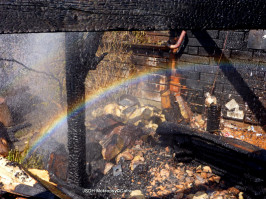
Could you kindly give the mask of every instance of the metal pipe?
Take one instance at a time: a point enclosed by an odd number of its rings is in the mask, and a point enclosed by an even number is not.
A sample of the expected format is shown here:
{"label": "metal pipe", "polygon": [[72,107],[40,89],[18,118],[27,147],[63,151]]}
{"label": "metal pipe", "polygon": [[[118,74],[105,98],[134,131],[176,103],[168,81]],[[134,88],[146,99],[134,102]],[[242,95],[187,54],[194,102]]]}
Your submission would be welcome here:
{"label": "metal pipe", "polygon": [[167,46],[171,49],[176,49],[180,47],[182,43],[182,41],[183,41],[186,34],[186,31],[183,30],[181,33],[181,34],[176,44]]}

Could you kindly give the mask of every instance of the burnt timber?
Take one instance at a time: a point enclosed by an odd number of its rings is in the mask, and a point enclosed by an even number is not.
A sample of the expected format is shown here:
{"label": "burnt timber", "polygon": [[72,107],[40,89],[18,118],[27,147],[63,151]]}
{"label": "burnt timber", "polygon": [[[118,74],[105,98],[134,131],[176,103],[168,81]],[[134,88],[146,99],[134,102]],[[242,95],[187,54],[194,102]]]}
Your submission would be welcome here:
{"label": "burnt timber", "polygon": [[253,198],[265,198],[266,192],[265,190],[266,180],[265,172],[266,168],[266,150],[260,148],[245,142],[232,138],[228,138],[211,134],[207,132],[201,132],[183,125],[179,125],[169,122],[163,122],[158,128],[156,132],[160,135],[161,145],[170,146],[174,149],[177,161],[188,161],[195,160],[203,164],[206,164],[212,167],[215,171],[215,173],[230,181],[231,181],[247,193]]}
{"label": "burnt timber", "polygon": [[70,1],[50,0],[28,1],[30,0],[0,0],[0,33],[18,33],[41,32],[84,31],[100,31],[123,30],[158,30],[181,29],[260,29],[266,28],[266,7],[265,0],[203,0],[132,0],[91,0],[83,1],[74,0]]}

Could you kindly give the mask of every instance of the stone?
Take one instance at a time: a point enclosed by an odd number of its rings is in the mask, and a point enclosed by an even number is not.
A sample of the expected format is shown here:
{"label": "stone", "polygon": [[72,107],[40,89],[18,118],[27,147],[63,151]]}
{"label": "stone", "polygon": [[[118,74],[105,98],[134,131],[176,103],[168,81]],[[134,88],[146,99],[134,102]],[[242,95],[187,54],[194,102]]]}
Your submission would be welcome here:
{"label": "stone", "polygon": [[219,183],[221,178],[220,176],[213,176],[213,180],[217,183]]}
{"label": "stone", "polygon": [[138,109],[137,106],[130,106],[132,107],[128,107],[124,109],[120,109],[122,110],[122,114],[126,115],[130,115],[132,113],[137,109]]}
{"label": "stone", "polygon": [[3,127],[8,127],[12,125],[13,123],[11,113],[6,102],[6,99],[0,96],[0,123],[1,123],[5,126]]}
{"label": "stone", "polygon": [[179,192],[174,195],[174,199],[182,199],[184,195],[182,192]]}
{"label": "stone", "polygon": [[50,154],[49,161],[47,166],[47,170],[52,173],[57,177],[61,179],[62,180],[66,181],[67,179],[68,160],[68,158],[67,154],[62,154],[57,152],[53,152]]}
{"label": "stone", "polygon": [[240,192],[238,196],[240,200],[241,199],[244,199],[243,194],[245,193],[241,192]]}
{"label": "stone", "polygon": [[194,178],[190,177],[186,177],[185,180],[187,183],[193,183],[194,182]]}
{"label": "stone", "polygon": [[105,175],[113,168],[114,164],[109,162],[107,163],[106,163],[104,171],[104,175]]}
{"label": "stone", "polygon": [[136,138],[140,137],[143,133],[142,134],[142,129],[131,124],[128,124],[124,126],[123,125],[115,127],[111,132],[103,138],[100,142],[103,148],[102,153],[103,157],[107,160],[110,160],[117,156],[123,149],[132,147],[132,146],[135,142]]}
{"label": "stone", "polygon": [[191,122],[192,112],[187,104],[183,99],[181,96],[176,96],[176,102],[178,103],[181,114],[184,119],[189,122],[190,120]]}
{"label": "stone", "polygon": [[203,191],[199,191],[197,192],[193,195],[193,199],[207,199],[208,198],[208,194],[207,194]]}
{"label": "stone", "polygon": [[193,174],[193,171],[189,170],[186,170],[186,172],[188,175],[189,176],[193,176],[194,172]]}
{"label": "stone", "polygon": [[137,157],[136,155],[132,161],[131,161],[130,165],[130,169],[133,171],[138,165],[143,164],[144,164],[144,159],[145,161],[144,157],[143,157],[139,155],[137,155]]}
{"label": "stone", "polygon": [[116,161],[117,165],[118,163],[122,157],[126,160],[133,160],[133,158],[134,158],[132,154],[131,154],[127,151],[121,153],[116,157]]}
{"label": "stone", "polygon": [[95,129],[97,131],[106,132],[106,130],[112,129],[114,127],[121,125],[122,119],[114,116],[115,115],[107,114],[109,115],[105,115],[95,118],[94,120],[90,121],[90,129]]}
{"label": "stone", "polygon": [[132,199],[145,199],[145,197],[142,192],[141,190],[133,190],[130,194],[129,198]]}
{"label": "stone", "polygon": [[196,177],[196,181],[200,182],[201,184],[205,183],[205,179],[198,175],[194,176]]}
{"label": "stone", "polygon": [[0,122],[0,155],[6,157],[8,155],[9,149],[8,135],[6,127]]}
{"label": "stone", "polygon": [[146,107],[142,113],[142,118],[145,120],[151,119],[149,118],[152,116],[153,112],[151,109],[147,108]]}
{"label": "stone", "polygon": [[128,114],[127,117],[128,122],[131,123],[135,123],[140,120],[141,120],[141,109],[137,108],[139,109],[137,109],[133,112]]}
{"label": "stone", "polygon": [[201,172],[201,177],[205,179],[207,179],[207,173],[205,172]]}
{"label": "stone", "polygon": [[162,169],[160,172],[161,177],[165,177],[168,178],[170,174],[169,170],[165,169]]}
{"label": "stone", "polygon": [[122,138],[119,135],[115,134],[114,133],[106,142],[105,140],[106,145],[103,145],[102,154],[103,158],[106,160],[111,160],[117,156],[122,150],[124,146],[124,142]]}
{"label": "stone", "polygon": [[121,117],[121,112],[120,108],[117,104],[113,103],[111,104],[109,104],[104,107],[104,113],[106,114],[110,114],[116,116]]}
{"label": "stone", "polygon": [[118,100],[118,104],[125,107],[130,107],[136,105],[140,105],[140,104],[137,98],[133,96],[128,94],[123,94],[125,95],[121,95]]}
{"label": "stone", "polygon": [[192,199],[194,195],[195,194],[190,194],[186,196],[186,199]]}
{"label": "stone", "polygon": [[91,114],[93,118],[96,118],[101,116],[104,115],[104,111],[103,108],[99,107],[101,108],[98,108],[92,111]]}
{"label": "stone", "polygon": [[4,157],[8,156],[9,151],[9,147],[8,143],[6,139],[1,137],[0,140],[0,156],[4,156]]}
{"label": "stone", "polygon": [[204,166],[203,168],[203,172],[212,173],[212,171],[210,167],[208,166]]}
{"label": "stone", "polygon": [[234,195],[240,194],[239,193],[240,191],[236,188],[235,187],[231,187],[227,190]]}

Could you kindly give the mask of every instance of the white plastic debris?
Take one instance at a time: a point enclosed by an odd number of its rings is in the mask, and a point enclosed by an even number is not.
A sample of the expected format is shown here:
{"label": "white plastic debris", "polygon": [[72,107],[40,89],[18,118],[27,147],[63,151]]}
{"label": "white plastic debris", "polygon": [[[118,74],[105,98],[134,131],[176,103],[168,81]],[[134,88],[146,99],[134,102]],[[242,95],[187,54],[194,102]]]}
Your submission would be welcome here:
{"label": "white plastic debris", "polygon": [[244,114],[243,110],[239,110],[237,107],[235,110],[231,111],[227,111],[227,117],[230,117],[236,119],[240,119],[240,120],[244,119]]}
{"label": "white plastic debris", "polygon": [[248,131],[256,132],[253,126],[249,126],[248,129]]}
{"label": "white plastic debris", "polygon": [[236,103],[235,99],[230,100],[226,105],[225,103],[225,107],[229,110],[231,110],[235,109],[239,110],[239,106],[237,102]]}
{"label": "white plastic debris", "polygon": [[206,97],[205,101],[205,105],[210,106],[212,104],[217,104],[217,100],[215,96],[211,96],[211,95],[208,91],[206,94],[205,92],[205,97]]}
{"label": "white plastic debris", "polygon": [[257,133],[256,136],[261,137],[262,135],[262,133]]}

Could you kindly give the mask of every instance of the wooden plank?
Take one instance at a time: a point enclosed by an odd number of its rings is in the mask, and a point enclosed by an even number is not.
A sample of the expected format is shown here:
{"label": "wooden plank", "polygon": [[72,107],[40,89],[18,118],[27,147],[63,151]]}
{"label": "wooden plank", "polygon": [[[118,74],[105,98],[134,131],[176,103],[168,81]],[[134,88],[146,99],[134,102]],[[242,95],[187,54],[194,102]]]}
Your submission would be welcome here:
{"label": "wooden plank", "polygon": [[266,28],[266,7],[265,0],[174,0],[85,0],[70,0],[66,1],[56,0],[40,0],[36,1],[24,0],[0,0],[0,33],[42,32],[75,31],[97,31],[120,30],[158,30],[181,29],[249,29]]}

